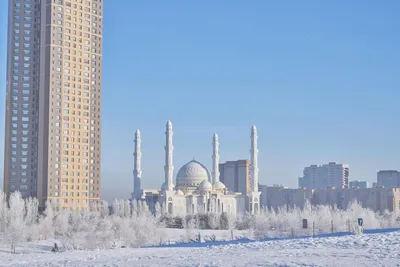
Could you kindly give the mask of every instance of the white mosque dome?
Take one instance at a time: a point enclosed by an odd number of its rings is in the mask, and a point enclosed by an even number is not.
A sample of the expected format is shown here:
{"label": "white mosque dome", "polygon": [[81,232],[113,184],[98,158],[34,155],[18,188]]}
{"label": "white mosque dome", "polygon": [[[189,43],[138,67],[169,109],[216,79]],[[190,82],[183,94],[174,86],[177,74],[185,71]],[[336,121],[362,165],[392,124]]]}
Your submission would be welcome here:
{"label": "white mosque dome", "polygon": [[207,168],[202,164],[196,160],[192,160],[181,167],[177,174],[176,179],[176,188],[185,191],[192,190],[196,190],[199,185],[204,181],[210,180],[211,175]]}
{"label": "white mosque dome", "polygon": [[217,190],[222,190],[226,188],[226,186],[221,182],[219,181],[214,184],[214,189]]}
{"label": "white mosque dome", "polygon": [[198,190],[201,191],[211,191],[212,189],[212,185],[209,181],[205,180],[206,181],[201,182],[199,186],[198,185]]}

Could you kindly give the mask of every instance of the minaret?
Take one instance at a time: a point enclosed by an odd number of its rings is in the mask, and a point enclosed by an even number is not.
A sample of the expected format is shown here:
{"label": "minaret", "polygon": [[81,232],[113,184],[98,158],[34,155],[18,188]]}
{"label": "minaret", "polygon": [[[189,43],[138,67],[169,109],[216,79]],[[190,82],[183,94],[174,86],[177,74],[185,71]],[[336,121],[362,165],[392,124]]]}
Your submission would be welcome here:
{"label": "minaret", "polygon": [[171,121],[168,121],[166,127],[166,133],[165,131],[166,136],[165,157],[165,180],[164,189],[170,191],[174,190],[173,179],[173,168],[174,170],[173,163],[173,150],[172,135],[173,137],[172,125]]}
{"label": "minaret", "polygon": [[251,178],[252,188],[252,192],[258,192],[258,174],[259,170],[258,169],[258,158],[257,139],[258,139],[256,126],[255,128],[254,124],[251,129],[251,151],[250,149],[251,157]]}
{"label": "minaret", "polygon": [[219,181],[219,174],[220,176],[219,169],[219,139],[217,134],[215,133],[213,137],[213,152],[212,159],[213,163],[212,168],[212,177],[213,181],[210,182],[214,185]]}
{"label": "minaret", "polygon": [[134,198],[140,198],[141,190],[141,178],[142,174],[141,165],[141,139],[140,132],[138,129],[135,133],[134,146],[134,168],[133,172],[134,180]]}

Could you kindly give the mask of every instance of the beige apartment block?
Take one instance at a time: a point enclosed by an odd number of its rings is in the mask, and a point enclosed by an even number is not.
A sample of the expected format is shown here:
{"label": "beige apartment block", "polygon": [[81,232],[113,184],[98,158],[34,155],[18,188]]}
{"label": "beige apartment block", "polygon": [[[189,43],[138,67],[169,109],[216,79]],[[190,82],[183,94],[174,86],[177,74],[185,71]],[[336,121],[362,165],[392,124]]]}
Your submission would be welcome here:
{"label": "beige apartment block", "polygon": [[289,189],[281,187],[267,187],[266,191],[267,199],[267,208],[277,209],[284,206],[292,208],[296,207],[303,208],[305,203],[308,201],[313,205],[323,205],[336,206],[342,209],[346,209],[352,201],[357,200],[363,207],[368,208],[377,212],[383,213],[387,211],[391,212],[400,210],[400,188],[385,188],[381,187],[373,188],[338,188],[334,187],[326,189],[314,190],[310,190],[305,188],[293,189]]}
{"label": "beige apartment block", "polygon": [[266,195],[267,201],[266,208],[276,210],[281,207],[289,208],[293,208],[297,207],[303,209],[306,203],[312,204],[313,200],[313,196],[314,190],[302,188],[298,189],[293,189],[281,187],[267,187],[266,191]]}
{"label": "beige apartment block", "polygon": [[249,160],[239,160],[235,161],[228,161],[225,163],[220,163],[219,166],[220,177],[220,181],[225,184],[229,191],[240,192],[244,195],[251,191],[251,165]]}
{"label": "beige apartment block", "polygon": [[[26,196],[34,196],[38,198],[42,207],[48,199],[57,201],[65,207],[84,207],[100,198],[101,93],[102,81],[102,46],[103,0],[10,0],[8,46],[9,51],[14,49],[16,36],[19,36],[19,47],[23,47],[30,42],[32,47],[31,68],[32,79],[28,80],[31,84],[28,106],[29,114],[28,120],[19,113],[20,110],[24,111],[26,106],[22,106],[26,99],[19,97],[24,95],[25,65],[19,65],[18,84],[15,89],[19,98],[15,100],[11,95],[13,88],[12,84],[15,58],[8,53],[6,141],[4,186],[7,193],[17,190],[24,192],[22,171],[26,169],[30,171],[27,178],[30,182]],[[25,142],[20,138],[25,120],[29,130],[27,146],[29,164],[27,168],[22,167],[24,158],[19,154],[25,153]],[[27,19],[32,23],[32,38],[26,41],[27,32],[21,32]],[[17,124],[16,142],[12,130],[13,126],[10,122],[15,118]],[[17,104],[17,115],[13,116],[11,106]],[[17,20],[21,21],[18,26],[19,32],[15,31]],[[26,59],[21,57],[17,59],[22,63]],[[24,11],[28,8],[32,10],[28,13]],[[14,160],[13,154],[19,156]],[[20,52],[26,53],[20,48]]]}

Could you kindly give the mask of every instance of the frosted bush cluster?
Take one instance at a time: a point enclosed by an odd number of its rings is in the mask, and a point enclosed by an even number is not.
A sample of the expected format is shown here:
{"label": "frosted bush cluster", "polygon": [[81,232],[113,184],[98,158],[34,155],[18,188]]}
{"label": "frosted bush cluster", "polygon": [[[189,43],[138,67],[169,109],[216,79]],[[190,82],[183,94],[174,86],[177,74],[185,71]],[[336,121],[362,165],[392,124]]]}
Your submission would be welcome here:
{"label": "frosted bush cluster", "polygon": [[116,200],[111,207],[114,212],[110,213],[108,203],[104,201],[99,204],[95,204],[84,210],[64,209],[49,201],[47,202],[46,207],[42,214],[38,214],[38,200],[31,198],[24,200],[19,192],[12,193],[8,202],[4,193],[0,191],[0,243],[5,243],[9,245],[13,254],[16,246],[20,246],[24,243],[40,240],[55,239],[66,249],[81,249],[110,248],[118,246],[137,247],[158,244],[162,235],[162,231],[156,231],[163,226],[158,223],[162,210],[158,208],[158,215],[151,214],[146,204],[139,202],[130,203],[130,201]]}
{"label": "frosted bush cluster", "polygon": [[[126,200],[115,200],[111,206],[111,212],[107,201],[100,202],[82,210],[62,208],[49,200],[43,213],[38,212],[38,200],[31,198],[24,200],[19,192],[11,194],[8,201],[4,193],[0,190],[0,243],[9,245],[11,253],[15,252],[16,247],[31,242],[42,240],[55,239],[64,249],[87,249],[123,247],[136,247],[165,244],[166,239],[165,227],[184,228],[186,233],[183,242],[191,242],[199,232],[198,229],[230,230],[226,239],[234,239],[234,230],[247,230],[247,238],[258,239],[268,237],[285,237],[347,231],[355,231],[357,227],[357,218],[364,218],[364,229],[389,228],[395,228],[400,227],[400,211],[380,214],[364,208],[356,201],[352,202],[346,210],[341,210],[335,207],[327,206],[311,206],[308,202],[303,209],[282,207],[277,210],[264,210],[256,215],[245,214],[238,216],[225,213],[220,215],[214,213],[190,215],[183,218],[166,214],[158,203],[152,213],[146,203]],[[303,219],[307,220],[308,226],[303,228]]]}
{"label": "frosted bush cluster", "polygon": [[[334,206],[311,206],[309,202],[305,204],[304,209],[295,208],[281,207],[277,210],[263,210],[252,218],[251,227],[255,238],[292,236],[311,235],[325,233],[348,232],[346,231],[354,232],[358,231],[358,218],[363,218],[363,229],[400,228],[400,211],[382,214],[377,213],[370,209],[364,208],[355,200],[351,202],[346,210],[339,209]],[[307,228],[303,228],[303,219],[307,219]]]}

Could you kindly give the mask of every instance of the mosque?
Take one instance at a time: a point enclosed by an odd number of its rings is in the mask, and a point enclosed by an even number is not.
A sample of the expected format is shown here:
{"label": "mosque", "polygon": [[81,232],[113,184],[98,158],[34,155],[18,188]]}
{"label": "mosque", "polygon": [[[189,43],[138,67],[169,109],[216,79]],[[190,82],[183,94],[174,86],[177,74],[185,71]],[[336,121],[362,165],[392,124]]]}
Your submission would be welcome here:
{"label": "mosque", "polygon": [[260,196],[261,192],[258,191],[258,168],[257,129],[253,125],[251,129],[251,191],[244,195],[239,192],[231,192],[219,179],[219,139],[217,134],[213,135],[212,173],[209,171],[206,166],[195,160],[190,161],[181,167],[177,173],[174,186],[173,177],[173,133],[171,120],[166,123],[165,167],[164,165],[165,179],[160,189],[152,190],[144,190],[141,186],[142,175],[141,164],[141,138],[139,129],[136,131],[135,136],[134,168],[133,172],[134,180],[134,191],[132,194],[132,199],[146,200],[150,206],[154,206],[154,202],[158,202],[164,207],[166,211],[172,215],[184,216],[190,214],[213,212],[217,213],[228,212],[226,213],[236,214],[248,212],[252,214],[259,212],[260,202]]}

